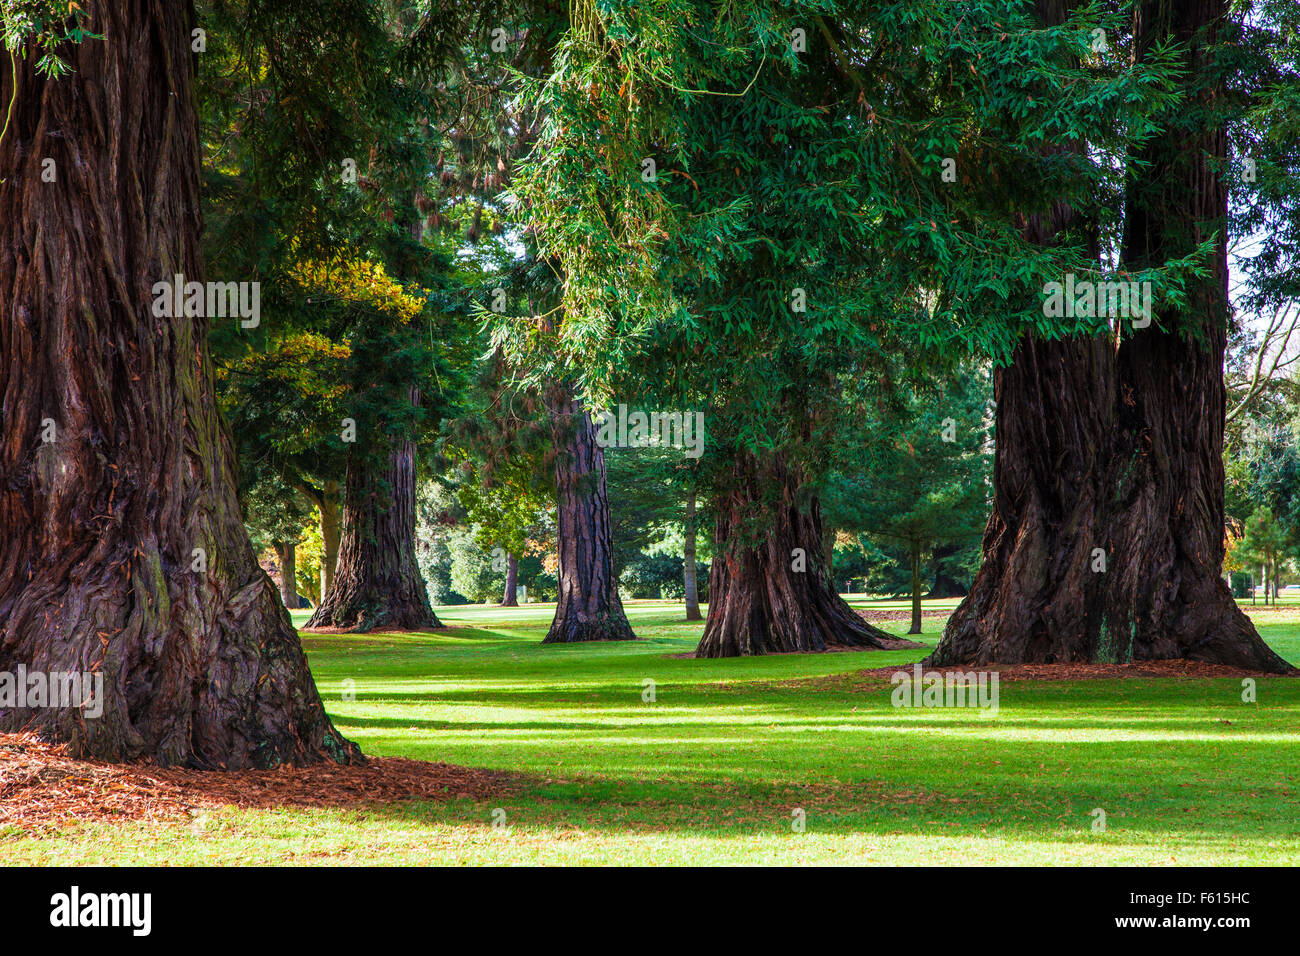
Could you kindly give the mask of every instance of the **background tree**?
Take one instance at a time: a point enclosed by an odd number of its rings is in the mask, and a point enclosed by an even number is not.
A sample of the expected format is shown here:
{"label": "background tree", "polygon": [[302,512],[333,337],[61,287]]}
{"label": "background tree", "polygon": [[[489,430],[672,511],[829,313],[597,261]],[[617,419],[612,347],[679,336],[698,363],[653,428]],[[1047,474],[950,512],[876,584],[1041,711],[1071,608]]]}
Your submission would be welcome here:
{"label": "background tree", "polygon": [[[705,16],[684,0],[652,9],[577,5],[563,47],[564,74],[532,90],[552,117],[517,189],[543,251],[561,262],[563,320],[542,332],[521,321],[498,329],[498,342],[513,356],[562,361],[583,371],[587,391],[603,403],[628,387],[643,403],[672,408],[694,399],[707,406],[710,449],[719,463],[706,477],[717,517],[708,620],[699,653],[714,655],[891,644],[840,600],[831,582],[817,486],[844,420],[870,395],[885,358],[910,350],[926,361],[943,348],[977,348],[1003,358],[1026,327],[1060,335],[1076,330],[1045,323],[1037,293],[1047,279],[1085,261],[1076,248],[1045,247],[1022,234],[1007,208],[1048,206],[1077,169],[1041,156],[1041,143],[1067,122],[1134,97],[1133,79],[1097,81],[1083,69],[1043,61],[1043,41],[1027,15],[989,5],[926,4],[919,20],[886,4],[828,4],[816,16],[757,1]],[[1053,35],[1062,44],[1082,44],[1074,29]],[[944,181],[953,168],[961,170],[963,189]]]}
{"label": "background tree", "polygon": [[1259,506],[1245,522],[1242,538],[1238,543],[1237,551],[1241,559],[1262,570],[1261,578],[1265,586],[1265,604],[1267,604],[1270,592],[1275,602],[1279,594],[1278,577],[1279,562],[1295,541],[1295,537],[1276,517],[1269,506]]}
{"label": "background tree", "polygon": [[961,369],[945,387],[924,383],[904,390],[894,420],[876,420],[864,430],[865,436],[896,435],[888,446],[874,453],[861,449],[840,466],[870,461],[870,467],[852,478],[841,475],[834,496],[826,496],[828,519],[840,530],[863,533],[880,544],[902,547],[906,560],[908,588],[912,602],[911,634],[921,634],[923,571],[926,561],[940,546],[977,540],[988,518],[990,458],[988,428],[989,402],[982,378],[970,369]]}

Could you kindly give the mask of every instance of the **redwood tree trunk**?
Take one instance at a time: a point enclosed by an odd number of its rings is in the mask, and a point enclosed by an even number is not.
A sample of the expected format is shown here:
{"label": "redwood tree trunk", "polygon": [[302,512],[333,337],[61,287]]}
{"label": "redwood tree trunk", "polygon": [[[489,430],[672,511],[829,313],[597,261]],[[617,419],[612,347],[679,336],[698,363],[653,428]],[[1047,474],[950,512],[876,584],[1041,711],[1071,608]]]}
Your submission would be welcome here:
{"label": "redwood tree trunk", "polygon": [[507,560],[506,579],[501,607],[518,607],[517,593],[518,569],[518,558],[512,554],[507,554]]}
{"label": "redwood tree trunk", "polygon": [[1226,400],[1223,371],[1228,315],[1228,276],[1226,246],[1227,188],[1217,172],[1226,162],[1227,147],[1224,121],[1205,118],[1226,96],[1211,50],[1227,18],[1227,0],[1143,0],[1136,13],[1135,38],[1139,57],[1170,35],[1183,46],[1194,101],[1167,117],[1164,131],[1146,144],[1136,157],[1151,165],[1133,169],[1127,198],[1123,266],[1131,272],[1193,251],[1198,244],[1214,236],[1209,275],[1189,278],[1183,308],[1156,308],[1151,325],[1124,335],[1117,354],[1119,401],[1113,482],[1117,504],[1112,524],[1114,556],[1106,625],[1117,656],[1136,659],[1186,658],[1277,672],[1291,668],[1261,640],[1220,576],[1224,552],[1224,476],[1222,456]]}
{"label": "redwood tree trunk", "polygon": [[684,556],[684,579],[686,618],[689,622],[702,620],[698,596],[697,571],[697,503],[696,494],[692,490],[687,501],[686,510]]}
{"label": "redwood tree trunk", "polygon": [[280,590],[282,602],[287,609],[294,610],[298,609],[300,601],[297,590],[295,577],[296,571],[296,545],[290,542],[276,542],[274,545],[278,560],[281,579]]}
{"label": "redwood tree trunk", "polygon": [[[192,4],[82,0],[93,30],[105,36],[64,50],[74,71],[54,82],[36,75],[32,54],[20,58],[11,126],[0,148],[0,576],[0,671],[93,672],[103,677],[103,697],[94,704],[0,712],[0,730],[32,729],[48,739],[68,741],[74,755],[119,761],[149,756],[161,764],[225,769],[360,758],[359,751],[335,731],[322,706],[299,642],[271,581],[258,565],[237,506],[233,444],[216,408],[204,317],[155,318],[153,286],[182,272],[188,282],[205,279],[199,244],[199,153],[191,51]],[[14,91],[5,55],[0,77],[0,102],[7,106]],[[43,159],[54,159],[57,180],[42,183]]]}
{"label": "redwood tree trunk", "polygon": [[911,606],[911,626],[908,634],[922,634],[921,576],[922,557],[920,545],[913,543],[910,547],[912,595]]}
{"label": "redwood tree trunk", "polygon": [[416,558],[415,541],[416,475],[414,445],[406,440],[390,451],[382,465],[363,451],[349,456],[344,490],[343,533],[333,585],[305,627],[309,628],[338,628],[359,633],[377,629],[420,630],[443,626],[433,612]]}
{"label": "redwood tree trunk", "polygon": [[1025,338],[1009,366],[995,372],[996,436],[993,481],[995,503],[983,540],[983,560],[970,591],[949,620],[940,643],[927,662],[933,666],[964,664],[1091,661],[1095,658],[1103,617],[1105,575],[1092,571],[1094,550],[1106,547],[1104,504],[1109,442],[1113,359],[1109,344],[1100,339],[1048,342]]}
{"label": "redwood tree trunk", "polygon": [[[1093,571],[1096,549],[1106,550],[1107,474],[1112,425],[1114,384],[1114,348],[1105,337],[1044,341],[1026,335],[1017,348],[1008,367],[995,371],[995,412],[994,503],[983,541],[983,560],[970,591],[949,619],[940,643],[926,662],[930,665],[1095,661],[1105,612],[1105,574]],[[1071,206],[1057,202],[1048,210],[1027,215],[1022,229],[1029,240],[1048,246],[1064,229],[1081,226]],[[1079,0],[1040,0],[1035,4],[1041,22],[1048,26],[1064,23]],[[1083,144],[1049,146],[1048,151],[1083,150]]]}
{"label": "redwood tree trunk", "polygon": [[590,416],[567,385],[555,384],[546,391],[555,457],[559,562],[558,600],[554,619],[543,643],[636,639],[622,607],[613,570],[612,535],[607,494],[604,452],[596,441],[596,431]]}
{"label": "redwood tree trunk", "polygon": [[820,510],[817,500],[800,501],[801,481],[779,462],[760,464],[752,455],[742,454],[736,465],[734,485],[718,505],[714,555],[709,584],[708,614],[702,639],[695,653],[699,657],[727,657],[789,652],[824,651],[833,648],[893,648],[921,646],[895,637],[867,623],[836,593],[825,558]]}

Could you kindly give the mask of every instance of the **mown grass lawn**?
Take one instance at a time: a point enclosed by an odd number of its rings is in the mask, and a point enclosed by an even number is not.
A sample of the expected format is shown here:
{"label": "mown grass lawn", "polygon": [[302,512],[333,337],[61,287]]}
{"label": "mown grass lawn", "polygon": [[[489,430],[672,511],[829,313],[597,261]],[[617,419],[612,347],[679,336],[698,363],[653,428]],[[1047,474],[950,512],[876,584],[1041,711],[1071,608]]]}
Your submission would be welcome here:
{"label": "mown grass lawn", "polygon": [[[997,716],[959,709],[901,710],[890,706],[889,686],[863,688],[854,671],[918,660],[922,651],[843,653],[717,661],[680,659],[697,641],[701,625],[685,623],[679,606],[636,602],[628,607],[639,642],[588,646],[540,646],[552,607],[438,609],[450,630],[437,634],[303,637],[320,689],[339,728],[372,755],[397,755],[513,772],[517,784],[497,799],[410,803],[351,811],[230,809],[178,824],[88,824],[41,837],[16,833],[0,836],[0,860],[10,863],[361,864],[531,863],[764,864],[1286,864],[1300,859],[1300,679],[1259,680],[1257,704],[1242,703],[1240,681],[1190,679],[1003,682]],[[1300,664],[1300,607],[1248,608],[1272,647]],[[937,641],[943,616],[926,617],[924,641]],[[1096,808],[1106,811],[1106,831],[1092,831]],[[654,702],[643,701],[646,680],[654,681]]]}

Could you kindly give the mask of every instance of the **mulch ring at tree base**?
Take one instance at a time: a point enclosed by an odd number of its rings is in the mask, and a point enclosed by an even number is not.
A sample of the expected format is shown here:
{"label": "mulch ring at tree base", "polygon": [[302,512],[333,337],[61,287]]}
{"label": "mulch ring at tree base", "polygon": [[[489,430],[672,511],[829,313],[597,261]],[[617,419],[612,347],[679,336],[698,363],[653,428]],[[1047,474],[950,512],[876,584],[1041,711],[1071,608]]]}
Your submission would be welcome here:
{"label": "mulch ring at tree base", "polygon": [[121,819],[163,821],[189,816],[200,810],[224,807],[306,807],[359,809],[370,804],[384,804],[407,800],[443,800],[460,796],[479,798],[513,789],[517,783],[510,774],[395,757],[370,758],[357,766],[319,764],[308,767],[218,772],[164,768],[143,764],[112,764],[68,758],[66,745],[50,745],[29,734],[0,734],[0,832],[13,827],[33,833],[76,822]]}
{"label": "mulch ring at tree base", "polygon": [[[1226,665],[1184,660],[1161,660],[1157,661],[1136,661],[1124,664],[1079,663],[1005,665],[994,663],[981,665],[923,668],[922,674],[966,674],[973,672],[997,673],[1000,682],[1030,681],[1072,681],[1102,679],[1139,679],[1162,678],[1190,679],[1225,678],[1273,678],[1291,676],[1249,670]],[[821,686],[844,690],[872,690],[889,686],[894,675],[900,672],[913,675],[915,665],[909,664],[867,669],[845,674],[781,682],[777,683],[807,687]]]}
{"label": "mulch ring at tree base", "polygon": [[[870,623],[906,621],[910,621],[912,616],[911,610],[903,609],[853,608],[857,614]],[[936,610],[922,610],[922,619],[945,618],[949,616],[954,612],[950,607]]]}

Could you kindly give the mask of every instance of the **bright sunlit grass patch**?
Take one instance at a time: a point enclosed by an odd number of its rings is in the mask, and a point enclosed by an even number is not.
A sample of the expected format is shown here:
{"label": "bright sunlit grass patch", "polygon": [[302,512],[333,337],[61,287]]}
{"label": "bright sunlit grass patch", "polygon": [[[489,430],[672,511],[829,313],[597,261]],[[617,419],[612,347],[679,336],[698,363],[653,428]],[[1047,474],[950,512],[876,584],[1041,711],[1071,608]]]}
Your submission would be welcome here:
{"label": "bright sunlit grass patch", "polygon": [[[996,717],[972,709],[894,709],[888,683],[858,680],[861,669],[909,665],[925,651],[833,653],[715,661],[686,659],[702,629],[673,604],[637,602],[627,609],[641,641],[542,647],[551,606],[438,608],[447,629],[425,635],[303,635],[314,674],[335,723],[370,755],[396,755],[513,772],[523,783],[501,799],[405,803],[346,811],[229,809],[197,822],[148,827],[137,823],[83,825],[41,838],[18,833],[0,837],[0,860],[29,863],[542,863],[1141,864],[1290,863],[1299,860],[1300,680],[1260,679],[1257,703],[1242,703],[1240,682],[1227,679],[1155,679],[1004,682]],[[1300,662],[1300,607],[1250,608],[1270,645]],[[922,642],[933,645],[945,618],[925,617]],[[904,610],[907,604],[852,598],[864,607]],[[1096,808],[1106,810],[1106,832],[1091,831]],[[505,829],[491,825],[497,808],[505,812]],[[888,621],[884,627],[901,634],[907,622]],[[955,600],[926,605],[950,610]]]}

